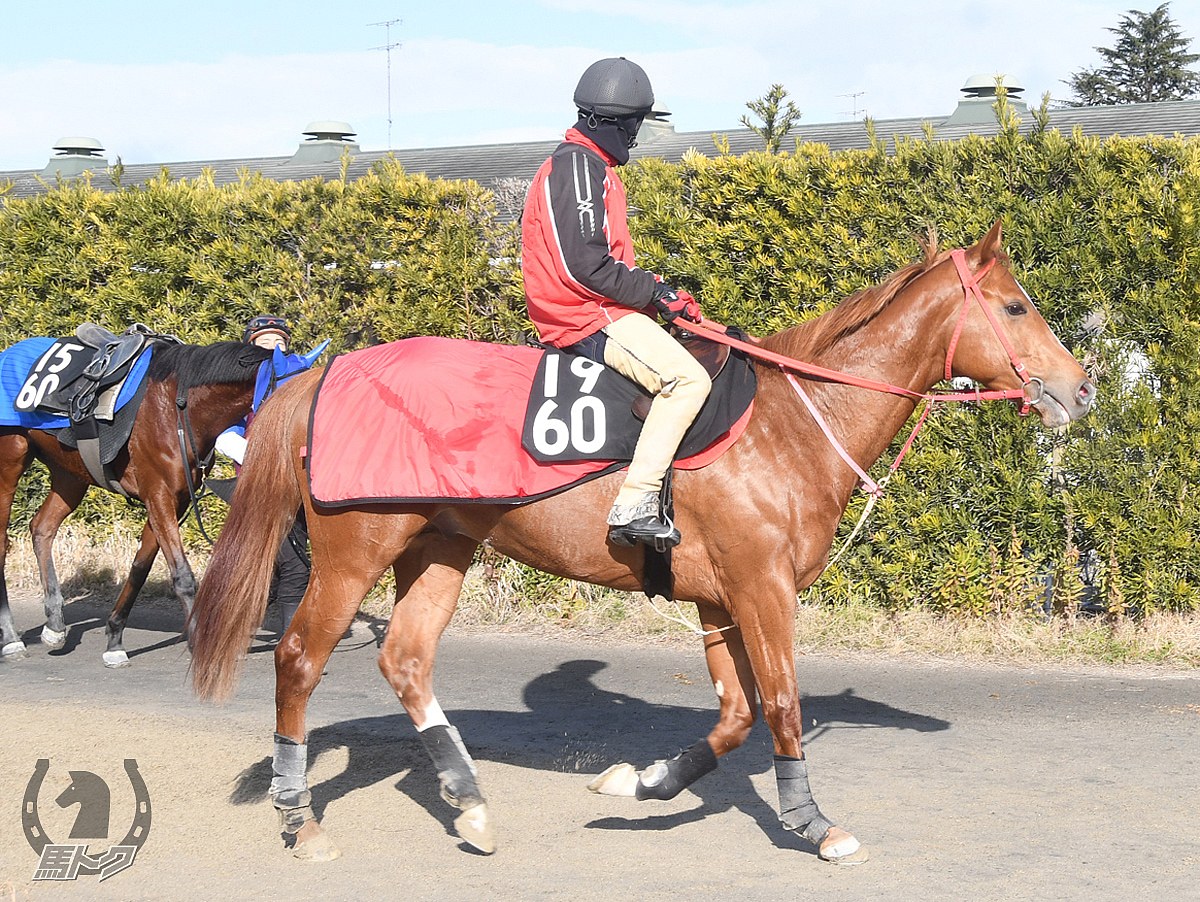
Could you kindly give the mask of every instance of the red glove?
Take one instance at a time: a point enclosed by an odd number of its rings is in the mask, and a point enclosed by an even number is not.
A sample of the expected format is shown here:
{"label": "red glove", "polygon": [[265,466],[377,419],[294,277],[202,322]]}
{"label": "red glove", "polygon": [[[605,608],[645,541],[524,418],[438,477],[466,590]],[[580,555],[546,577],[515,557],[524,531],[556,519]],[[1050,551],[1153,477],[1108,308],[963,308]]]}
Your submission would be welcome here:
{"label": "red glove", "polygon": [[666,285],[660,283],[656,290],[651,303],[665,322],[671,323],[680,317],[689,322],[700,323],[702,318],[700,307],[693,297],[686,291],[673,289]]}

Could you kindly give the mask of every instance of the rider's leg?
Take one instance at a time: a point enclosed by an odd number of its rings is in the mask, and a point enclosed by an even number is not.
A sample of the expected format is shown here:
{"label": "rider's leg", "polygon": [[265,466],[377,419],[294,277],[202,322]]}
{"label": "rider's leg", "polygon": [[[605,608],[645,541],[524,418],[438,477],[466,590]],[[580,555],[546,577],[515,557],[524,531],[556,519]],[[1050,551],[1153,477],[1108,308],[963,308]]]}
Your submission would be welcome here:
{"label": "rider's leg", "polygon": [[276,569],[272,587],[272,595],[279,609],[280,621],[280,636],[286,631],[292,620],[308,587],[311,566],[308,557],[307,547],[308,537],[301,511],[291,530],[282,543],[276,561]]}
{"label": "rider's leg", "polygon": [[671,465],[682,438],[702,406],[711,388],[711,381],[703,367],[672,337],[647,316],[631,313],[606,326],[605,362],[655,395],[644,425],[624,482],[616,498],[608,521],[610,525],[621,526],[649,518],[660,520],[658,497],[665,474]]}

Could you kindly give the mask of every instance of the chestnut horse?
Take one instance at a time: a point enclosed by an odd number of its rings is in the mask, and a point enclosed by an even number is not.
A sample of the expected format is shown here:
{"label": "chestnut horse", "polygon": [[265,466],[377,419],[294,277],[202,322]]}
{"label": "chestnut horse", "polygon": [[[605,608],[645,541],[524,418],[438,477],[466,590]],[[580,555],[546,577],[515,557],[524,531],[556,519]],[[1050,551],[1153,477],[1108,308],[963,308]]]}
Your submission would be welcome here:
{"label": "chestnut horse", "polygon": [[[201,488],[200,463],[211,454],[217,436],[249,413],[261,364],[272,359],[272,352],[239,342],[222,342],[201,347],[156,340],[147,374],[148,383],[127,443],[111,466],[127,496],[141,500],[148,514],[139,549],[106,624],[107,646],[102,658],[108,667],[128,666],[128,657],[121,641],[126,621],[161,546],[169,567],[173,590],[189,613],[197,586],[180,537],[179,522],[194,492]],[[96,484],[76,449],[62,445],[53,433],[29,428],[0,425],[0,654],[11,659],[23,655],[26,649],[14,623],[4,579],[8,526],[17,483],[35,459],[45,464],[50,474],[50,490],[30,524],[42,585],[47,621],[42,632],[42,644],[56,650],[67,642],[62,595],[51,552],[55,536],[64,519],[78,507],[89,487]]]}
{"label": "chestnut horse", "polygon": [[[389,567],[395,571],[398,597],[380,650],[379,667],[411,717],[437,769],[444,799],[462,810],[455,823],[463,839],[487,852],[493,848],[491,828],[472,762],[430,688],[436,648],[454,610],[467,568],[483,541],[510,558],[560,576],[635,592],[642,585],[643,553],[608,543],[605,515],[621,476],[611,474],[534,503],[380,504],[333,510],[313,504],[304,474],[309,415],[320,373],[310,371],[286,386],[261,410],[230,513],[199,590],[190,629],[193,686],[203,698],[222,699],[231,695],[254,628],[263,617],[273,556],[300,503],[305,507],[312,547],[312,580],[297,615],[275,650],[277,718],[272,795],[285,832],[296,834],[296,856],[327,859],[339,853],[313,816],[306,779],[305,710],[325,664],[370,589]],[[794,618],[798,591],[813,584],[827,564],[831,543],[858,479],[808,413],[784,372],[761,365],[755,407],[744,434],[724,456],[704,469],[675,473],[674,505],[683,541],[674,551],[675,596],[697,606],[708,665],[720,708],[713,731],[681,754],[638,771],[619,764],[592,782],[594,791],[645,798],[671,798],[747,740],[760,703],[774,738],[782,824],[811,840],[822,859],[854,863],[867,855],[856,839],[821,813],[812,797],[801,743],[802,721],[794,661]],[[818,319],[763,339],[766,351],[891,384],[898,392],[874,392],[824,379],[808,380],[808,394],[845,451],[864,467],[877,459],[914,411],[916,398],[952,372],[1019,397],[1024,387],[1044,426],[1059,427],[1088,412],[1096,392],[1083,370],[1050,330],[1007,268],[998,225],[966,252],[936,253],[893,274],[884,284],[858,293]]]}

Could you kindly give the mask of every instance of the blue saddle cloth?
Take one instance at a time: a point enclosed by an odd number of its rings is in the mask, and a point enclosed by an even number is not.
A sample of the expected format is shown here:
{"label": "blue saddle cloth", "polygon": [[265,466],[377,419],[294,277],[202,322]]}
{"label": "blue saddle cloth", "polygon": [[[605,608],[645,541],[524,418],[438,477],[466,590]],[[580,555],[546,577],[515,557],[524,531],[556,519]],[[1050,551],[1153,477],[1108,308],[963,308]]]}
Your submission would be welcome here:
{"label": "blue saddle cloth", "polygon": [[[31,369],[57,339],[47,337],[37,337],[21,341],[0,353],[0,426],[13,426],[50,431],[70,426],[68,417],[49,415],[35,410],[27,412],[15,410],[15,401]],[[135,397],[145,377],[151,359],[152,347],[147,347],[135,362],[118,395],[116,409],[119,410]]]}

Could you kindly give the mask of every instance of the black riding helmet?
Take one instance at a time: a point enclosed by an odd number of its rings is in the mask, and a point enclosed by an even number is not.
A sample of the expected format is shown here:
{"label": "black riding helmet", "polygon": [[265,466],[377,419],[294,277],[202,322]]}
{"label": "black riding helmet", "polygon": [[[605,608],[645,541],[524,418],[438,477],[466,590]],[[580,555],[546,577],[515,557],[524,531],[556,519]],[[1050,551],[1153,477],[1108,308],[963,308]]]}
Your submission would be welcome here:
{"label": "black riding helmet", "polygon": [[602,59],[592,64],[583,74],[574,92],[574,102],[582,117],[587,117],[590,125],[593,120],[613,120],[628,134],[629,146],[633,146],[636,135],[644,119],[665,116],[670,113],[653,111],[654,95],[648,76],[640,66],[622,57]]}
{"label": "black riding helmet", "polygon": [[260,315],[251,319],[245,328],[242,341],[249,343],[254,341],[259,335],[269,332],[276,332],[282,334],[289,343],[291,338],[291,328],[287,320],[283,317],[271,315]]}
{"label": "black riding helmet", "polygon": [[601,118],[617,119],[650,112],[654,102],[654,96],[648,77],[641,67],[623,57],[602,59],[592,64],[583,74],[575,90],[574,101],[580,112],[592,113]]}

